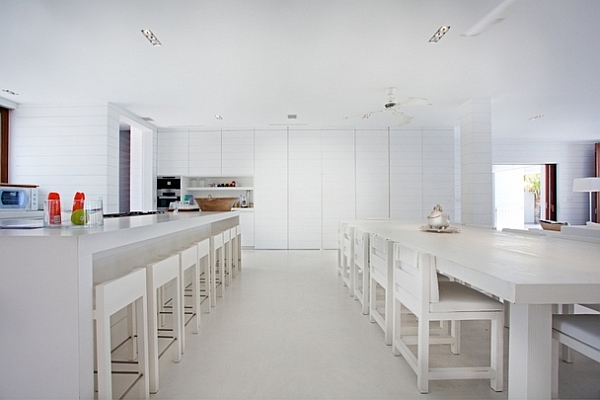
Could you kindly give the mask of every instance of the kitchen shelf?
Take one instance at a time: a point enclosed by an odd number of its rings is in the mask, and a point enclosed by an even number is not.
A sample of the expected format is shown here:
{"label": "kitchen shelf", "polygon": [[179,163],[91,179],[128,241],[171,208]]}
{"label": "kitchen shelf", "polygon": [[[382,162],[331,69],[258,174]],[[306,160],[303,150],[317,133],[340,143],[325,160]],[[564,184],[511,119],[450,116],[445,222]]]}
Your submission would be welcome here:
{"label": "kitchen shelf", "polygon": [[238,186],[234,187],[188,187],[187,190],[190,191],[233,191],[250,190],[254,190],[254,187],[241,187],[243,186],[237,187]]}

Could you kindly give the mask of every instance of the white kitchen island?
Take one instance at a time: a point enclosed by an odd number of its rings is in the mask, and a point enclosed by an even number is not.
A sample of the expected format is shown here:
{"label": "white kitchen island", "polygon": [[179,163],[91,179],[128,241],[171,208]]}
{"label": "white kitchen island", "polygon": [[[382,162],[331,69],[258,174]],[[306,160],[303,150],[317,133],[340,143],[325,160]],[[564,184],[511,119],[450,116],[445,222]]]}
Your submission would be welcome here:
{"label": "white kitchen island", "polygon": [[93,288],[95,283],[116,277],[148,262],[159,254],[168,254],[184,243],[205,238],[239,224],[239,212],[182,212],[106,219],[103,226],[88,228],[67,226],[59,228],[23,229],[0,229],[0,360],[0,399],[94,399]]}

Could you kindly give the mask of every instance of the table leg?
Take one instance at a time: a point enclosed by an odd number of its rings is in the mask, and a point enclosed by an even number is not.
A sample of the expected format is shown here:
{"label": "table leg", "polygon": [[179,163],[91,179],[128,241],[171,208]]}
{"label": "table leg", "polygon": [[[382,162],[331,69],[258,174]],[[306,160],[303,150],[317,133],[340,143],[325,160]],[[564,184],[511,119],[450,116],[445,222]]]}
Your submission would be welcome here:
{"label": "table leg", "polygon": [[550,304],[511,304],[510,317],[509,350],[508,390],[508,399],[551,399],[552,339],[551,335],[552,323],[552,309]]}

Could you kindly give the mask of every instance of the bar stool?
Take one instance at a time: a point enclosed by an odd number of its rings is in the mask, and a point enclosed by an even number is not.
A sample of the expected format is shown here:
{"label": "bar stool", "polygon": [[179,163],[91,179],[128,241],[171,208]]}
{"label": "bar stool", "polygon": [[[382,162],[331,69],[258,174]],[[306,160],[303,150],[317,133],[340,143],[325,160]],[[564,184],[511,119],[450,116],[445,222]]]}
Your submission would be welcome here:
{"label": "bar stool", "polygon": [[225,285],[227,286],[231,285],[232,281],[232,234],[231,229],[226,229],[223,233],[223,243],[224,253],[223,264],[225,276]]}
{"label": "bar stool", "polygon": [[231,248],[232,262],[231,266],[232,272],[234,278],[238,276],[241,269],[241,229],[239,225],[238,225],[230,229],[231,235]]}
{"label": "bar stool", "polygon": [[393,290],[393,250],[394,242],[376,234],[371,234],[370,241],[369,259],[370,263],[369,280],[369,314],[371,322],[376,322],[382,329],[384,333],[384,341],[386,345],[392,345],[392,312]]}
{"label": "bar stool", "polygon": [[[181,318],[183,314],[181,281],[180,276],[180,261],[178,253],[156,262],[146,265],[147,280],[148,316],[149,354],[149,370],[150,392],[154,394],[158,392],[159,388],[159,359],[174,343],[173,352],[173,362],[181,362],[182,347]],[[170,289],[172,293],[172,335],[168,336],[160,333],[170,329],[158,328],[158,316],[163,304],[158,293],[162,288],[171,283]],[[163,351],[159,353],[158,338],[171,340]]]}
{"label": "bar stool", "polygon": [[135,320],[135,328],[137,332],[136,348],[137,358],[137,379],[127,388],[124,397],[137,382],[142,381],[139,389],[141,398],[149,399],[148,358],[148,339],[146,281],[146,270],[141,268],[133,271],[122,277],[109,281],[97,284],[95,288],[95,308],[93,313],[95,322],[96,340],[97,376],[98,384],[98,399],[113,399],[112,384],[112,373],[119,373],[112,370],[111,348],[111,324],[110,317],[125,307],[133,305]]}
{"label": "bar stool", "polygon": [[[210,244],[212,272],[210,288],[212,294],[211,299],[211,306],[216,308],[216,296],[223,297],[224,293],[224,288],[225,270],[222,265],[224,257],[223,233],[217,233],[219,234],[212,235],[210,239]],[[219,292],[217,295],[217,286],[219,288]],[[221,264],[221,268],[219,268],[219,263]]]}
{"label": "bar stool", "polygon": [[[182,287],[181,294],[181,304],[183,310],[181,332],[181,343],[182,353],[185,352],[185,326],[192,321],[192,333],[197,334],[199,331],[199,327],[201,322],[200,309],[200,268],[198,262],[197,243],[179,251],[180,265],[180,278]],[[190,306],[186,306],[185,298],[187,292],[191,292],[190,296],[192,301]],[[190,283],[186,285],[186,276],[189,272],[190,276]],[[190,315],[189,319],[185,319]]]}
{"label": "bar stool", "polygon": [[212,280],[212,268],[210,244],[211,240],[208,238],[197,243],[197,263],[199,267],[199,288],[201,300],[201,307],[203,306],[206,313],[211,313],[211,300],[214,295],[211,284]]}

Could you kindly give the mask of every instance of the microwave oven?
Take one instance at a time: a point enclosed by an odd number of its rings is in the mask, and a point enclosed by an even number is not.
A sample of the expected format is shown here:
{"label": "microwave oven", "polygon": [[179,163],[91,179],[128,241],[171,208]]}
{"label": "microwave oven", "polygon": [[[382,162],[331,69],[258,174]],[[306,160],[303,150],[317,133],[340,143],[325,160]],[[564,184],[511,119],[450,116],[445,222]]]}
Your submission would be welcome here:
{"label": "microwave oven", "polygon": [[0,186],[0,211],[7,210],[38,210],[38,187],[4,186]]}

